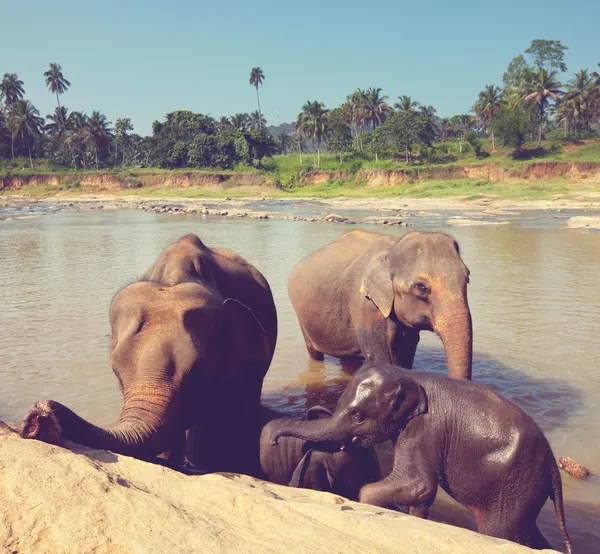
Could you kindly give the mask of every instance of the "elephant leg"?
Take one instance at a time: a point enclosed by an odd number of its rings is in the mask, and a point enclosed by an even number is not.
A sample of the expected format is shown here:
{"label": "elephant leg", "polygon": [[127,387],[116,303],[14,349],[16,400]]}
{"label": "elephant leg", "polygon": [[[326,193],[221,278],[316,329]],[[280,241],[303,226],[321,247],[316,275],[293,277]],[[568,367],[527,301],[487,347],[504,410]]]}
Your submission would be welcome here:
{"label": "elephant leg", "polygon": [[477,523],[479,532],[486,535],[504,539],[535,549],[541,550],[546,549],[552,549],[552,547],[536,525],[537,512],[533,518],[532,514],[511,512],[510,506],[500,506],[495,509],[483,514],[473,514]]}
{"label": "elephant leg", "polygon": [[313,359],[317,361],[324,361],[324,354],[316,350],[304,329],[301,324],[301,329],[305,343],[309,356]]}
{"label": "elephant leg", "polygon": [[376,483],[369,484],[363,487],[360,492],[360,502],[371,504],[383,507],[409,506],[409,514],[424,518],[428,517],[428,509],[436,498],[438,483],[435,464],[430,463],[419,444],[419,440],[409,439],[395,446],[393,469],[388,477]]}

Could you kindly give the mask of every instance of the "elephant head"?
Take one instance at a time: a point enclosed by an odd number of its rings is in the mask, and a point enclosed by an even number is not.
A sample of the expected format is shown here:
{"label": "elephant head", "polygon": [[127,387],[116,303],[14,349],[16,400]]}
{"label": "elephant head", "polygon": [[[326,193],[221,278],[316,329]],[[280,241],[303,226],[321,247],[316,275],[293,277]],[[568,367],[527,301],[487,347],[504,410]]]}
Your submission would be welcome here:
{"label": "elephant head", "polygon": [[[40,402],[34,405],[25,418],[21,431],[23,437],[55,442],[62,438],[93,448],[100,448],[143,459],[150,459],[171,448],[189,427],[204,419],[209,426],[209,414],[215,410],[215,404],[225,396],[243,399],[254,396],[242,405],[236,405],[239,417],[253,417],[241,412],[253,401],[258,410],[261,387],[251,382],[258,379],[247,370],[254,361],[268,356],[268,341],[264,329],[251,310],[236,300],[215,301],[211,298],[204,303],[193,297],[189,303],[170,303],[167,296],[164,304],[152,309],[153,300],[145,283],[136,283],[123,290],[115,299],[111,308],[111,322],[113,329],[112,363],[124,398],[123,408],[116,426],[106,429],[91,424],[60,403],[54,401]],[[180,286],[193,288],[200,286],[189,282]],[[138,308],[141,304],[146,307],[146,313]],[[137,301],[145,297],[143,305]]]}
{"label": "elephant head", "polygon": [[298,419],[294,419],[278,427],[271,435],[271,440],[274,445],[281,436],[290,436],[309,441],[322,442],[328,441],[342,443],[342,447],[353,446],[361,448],[367,448],[392,438],[414,418],[426,413],[428,409],[427,395],[423,387],[405,373],[392,366],[383,369],[367,366],[355,374],[340,398],[335,411],[331,417],[307,421]]}
{"label": "elephant head", "polygon": [[449,377],[470,379],[472,366],[472,324],[467,295],[467,285],[469,281],[469,270],[461,259],[457,243],[450,237],[441,233],[430,233],[414,232],[404,236],[390,249],[373,257],[368,264],[361,285],[361,292],[375,304],[382,315],[387,319],[393,313],[401,324],[416,330],[431,330],[441,338],[445,349]]}

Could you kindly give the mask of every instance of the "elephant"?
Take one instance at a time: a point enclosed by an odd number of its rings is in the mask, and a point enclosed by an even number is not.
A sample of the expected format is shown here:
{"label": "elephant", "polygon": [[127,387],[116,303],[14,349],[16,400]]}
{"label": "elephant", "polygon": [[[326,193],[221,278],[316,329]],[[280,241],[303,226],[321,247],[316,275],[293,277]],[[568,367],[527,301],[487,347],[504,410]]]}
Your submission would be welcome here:
{"label": "elephant", "polygon": [[358,230],[345,233],[335,241],[308,255],[293,268],[288,281],[288,294],[297,315],[309,355],[316,360],[322,360],[325,354],[340,358],[361,357],[370,361],[390,363],[412,370],[420,330],[434,331],[442,340],[445,350],[449,376],[470,380],[472,361],[472,324],[467,295],[469,271],[460,256],[458,244],[448,235],[440,233],[412,232],[399,237]]}
{"label": "elephant", "polygon": [[258,465],[257,431],[260,419],[260,397],[263,380],[273,356],[277,337],[277,314],[269,284],[260,272],[236,253],[222,248],[209,248],[195,235],[189,234],[168,246],[140,279],[117,293],[110,307],[111,337],[111,362],[124,399],[122,411],[115,427],[106,430],[91,424],[60,403],[54,401],[38,402],[26,415],[21,430],[22,437],[56,442],[61,438],[94,448],[100,448],[146,460],[168,452],[168,459],[174,467],[181,463],[186,445],[186,430],[195,450],[187,454],[197,464],[209,470],[244,471],[249,468],[239,468],[236,452],[241,446],[256,450],[255,465]]}
{"label": "elephant", "polygon": [[317,421],[290,420],[272,433],[271,440],[276,445],[280,437],[291,436],[310,441],[325,441],[367,448],[387,440],[393,440],[394,455],[393,468],[389,475],[378,482],[365,485],[360,491],[359,498],[361,502],[383,507],[397,504],[408,506],[410,514],[425,518],[440,486],[471,513],[481,533],[509,540],[537,549],[551,548],[536,524],[537,516],[549,496],[553,500],[557,521],[569,554],[572,549],[565,522],[560,472],[548,441],[533,419],[516,405],[485,385],[428,372],[409,372],[388,364],[368,363],[355,374],[342,394],[331,418]]}
{"label": "elephant", "polygon": [[[381,477],[379,463],[373,448],[355,448],[349,447],[343,450],[330,443],[309,442],[295,437],[283,437],[277,446],[272,446],[270,436],[282,425],[286,425],[290,418],[274,417],[270,411],[269,416],[261,431],[260,442],[260,460],[262,473],[261,477],[278,484],[302,488],[331,492],[352,500],[358,500],[359,491],[363,485],[379,481]],[[312,420],[331,417],[331,411],[319,406],[313,406],[306,414],[307,420]]]}

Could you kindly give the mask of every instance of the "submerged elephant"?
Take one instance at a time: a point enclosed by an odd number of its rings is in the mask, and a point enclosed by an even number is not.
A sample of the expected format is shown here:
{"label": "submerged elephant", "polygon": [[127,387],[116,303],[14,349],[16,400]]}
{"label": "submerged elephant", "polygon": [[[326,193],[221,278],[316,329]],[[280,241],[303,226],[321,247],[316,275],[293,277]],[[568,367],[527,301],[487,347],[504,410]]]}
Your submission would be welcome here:
{"label": "submerged elephant", "polygon": [[548,496],[553,500],[558,524],[569,554],[572,550],[564,516],[561,477],[551,449],[542,431],[525,412],[487,386],[425,372],[406,372],[395,366],[373,364],[364,367],[356,373],[343,393],[331,419],[315,421],[292,420],[276,429],[271,438],[274,444],[285,435],[312,441],[330,441],[365,447],[390,439],[394,442],[394,459],[392,472],[384,480],[362,487],[359,501],[384,507],[397,504],[409,506],[409,513],[425,518],[440,486],[472,514],[481,533],[510,540],[536,549],[551,548],[536,524],[536,519]]}
{"label": "submerged elephant", "polygon": [[50,401],[37,403],[24,419],[21,433],[23,437],[56,442],[60,437],[94,448],[101,448],[144,459],[151,459],[168,450],[174,466],[182,460],[186,429],[195,440],[195,451],[190,454],[194,462],[210,470],[247,470],[237,467],[236,451],[241,447],[254,448],[258,465],[257,441],[245,430],[259,428],[261,384],[273,356],[277,334],[277,315],[270,287],[261,273],[237,254],[228,250],[207,248],[196,235],[187,235],[166,248],[140,280],[124,288],[114,297],[110,311],[112,332],[111,361],[124,398],[123,408],[116,426],[107,430],[86,421],[58,402]]}
{"label": "submerged elephant", "polygon": [[376,362],[392,363],[408,369],[412,368],[420,330],[430,330],[439,335],[445,347],[449,377],[470,379],[472,359],[472,325],[467,296],[468,269],[461,259],[457,243],[446,234],[414,232],[401,237],[388,236],[366,231],[352,231],[343,235],[334,242],[308,255],[295,266],[288,280],[289,297],[297,314],[308,352],[315,359],[323,359],[324,354],[341,358],[360,356]]}
{"label": "submerged elephant", "polygon": [[[288,423],[289,418],[271,419],[263,426],[260,439],[260,460],[263,477],[274,483],[296,487],[331,492],[356,501],[361,488],[366,484],[378,481],[381,477],[379,463],[373,448],[347,448],[341,451],[338,446],[328,443],[311,442],[293,437],[282,437],[276,446],[271,445],[271,436],[279,427]],[[332,413],[318,405],[308,410],[306,418],[312,420],[331,417]]]}

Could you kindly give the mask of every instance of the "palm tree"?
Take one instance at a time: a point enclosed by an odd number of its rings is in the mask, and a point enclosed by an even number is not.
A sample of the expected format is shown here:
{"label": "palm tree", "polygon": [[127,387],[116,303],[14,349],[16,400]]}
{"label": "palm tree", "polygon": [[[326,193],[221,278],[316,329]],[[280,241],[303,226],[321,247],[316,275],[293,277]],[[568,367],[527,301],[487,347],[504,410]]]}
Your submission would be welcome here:
{"label": "palm tree", "polygon": [[291,135],[287,133],[281,132],[278,136],[276,140],[277,146],[280,154],[287,154],[293,143],[293,139]]}
{"label": "palm tree", "polygon": [[582,129],[590,130],[590,126],[598,116],[600,112],[600,84],[598,79],[588,73],[587,68],[574,74],[574,78],[568,82],[569,88],[560,104],[558,111],[559,118],[567,123],[577,122],[578,135],[581,136]]}
{"label": "palm tree", "polygon": [[[473,109],[482,121],[484,133],[490,127],[493,119],[497,114],[500,108],[500,88],[493,85],[486,85],[483,91],[480,92],[478,100],[473,107]],[[492,126],[490,134],[492,142],[492,150],[495,150],[495,139],[493,127]]]}
{"label": "palm tree", "polygon": [[456,124],[460,139],[459,142],[459,150],[462,154],[462,146],[465,140],[465,134],[473,128],[473,117],[468,114],[462,114],[457,116],[456,117]]}
{"label": "palm tree", "polygon": [[245,113],[239,113],[234,115],[230,117],[230,122],[234,130],[238,132],[245,132],[249,130],[250,126],[250,116]]}
{"label": "palm tree", "polygon": [[251,71],[250,76],[249,83],[256,88],[257,99],[258,107],[258,111],[260,115],[261,113],[258,87],[263,84],[263,80],[265,79],[264,73],[260,67],[254,67]]}
{"label": "palm tree", "polygon": [[398,97],[399,102],[394,103],[394,108],[399,111],[403,113],[414,112],[419,108],[420,104],[417,102],[412,100],[411,96],[403,95]]}
{"label": "palm tree", "polygon": [[523,102],[534,106],[539,121],[538,138],[538,145],[541,149],[542,141],[542,135],[545,111],[551,100],[557,102],[563,93],[561,84],[556,77],[556,71],[550,72],[543,68],[541,68],[536,71],[532,72],[523,97]]}
{"label": "palm tree", "polygon": [[254,111],[250,116],[250,128],[254,131],[258,132],[264,130],[266,127],[266,121],[259,111]]}
{"label": "palm tree", "polygon": [[420,106],[418,110],[419,115],[423,118],[424,126],[422,133],[423,139],[432,143],[441,131],[441,121],[437,114],[436,109],[431,106]]}
{"label": "palm tree", "polygon": [[224,116],[219,119],[220,120],[217,122],[217,126],[220,131],[229,130],[234,129],[231,121],[228,117]]}
{"label": "palm tree", "polygon": [[[59,95],[60,95],[67,91],[71,84],[63,75],[61,66],[56,63],[50,63],[49,69],[44,74],[46,86],[51,92],[56,94],[58,107],[60,109]],[[63,120],[63,125],[67,123]]]}
{"label": "palm tree", "polygon": [[86,153],[85,149],[86,145],[86,140],[87,126],[89,118],[87,115],[81,112],[74,111],[69,114],[66,124],[68,131],[66,137],[66,143],[71,150],[73,157],[74,165],[77,166],[77,156],[79,156],[84,170],[86,169]]}
{"label": "palm tree", "polygon": [[387,102],[388,96],[386,95],[380,96],[381,88],[376,88],[370,87],[364,94],[362,98],[363,102],[362,108],[365,119],[371,122],[373,130],[375,130],[376,126],[384,122],[391,109]]}
{"label": "palm tree", "polygon": [[8,74],[10,73],[5,73],[1,82],[0,83],[0,98],[4,103],[6,113],[11,109],[13,105],[22,100],[24,94],[23,81],[21,81],[16,73]]}
{"label": "palm tree", "polygon": [[84,138],[86,146],[94,151],[96,169],[99,169],[98,155],[99,151],[104,150],[108,145],[113,135],[110,127],[111,123],[107,121],[104,115],[97,111],[93,111],[91,116],[87,121],[84,132]]}
{"label": "palm tree", "polygon": [[317,155],[316,167],[320,167],[320,146],[327,134],[327,115],[329,111],[325,107],[323,103],[316,101],[307,101],[298,115],[296,124],[299,135],[304,135],[312,141],[314,148],[316,145]]}
{"label": "palm tree", "polygon": [[65,123],[68,118],[68,109],[64,107],[56,107],[54,114],[48,114],[45,118],[51,122],[46,124],[45,129],[49,136],[57,141],[61,141],[66,131]]}
{"label": "palm tree", "polygon": [[8,120],[9,130],[11,131],[12,143],[12,156],[14,159],[14,139],[18,137],[27,143],[28,150],[31,168],[33,169],[32,153],[31,151],[33,140],[41,135],[44,124],[44,119],[40,116],[39,112],[30,101],[20,100],[14,105]]}

